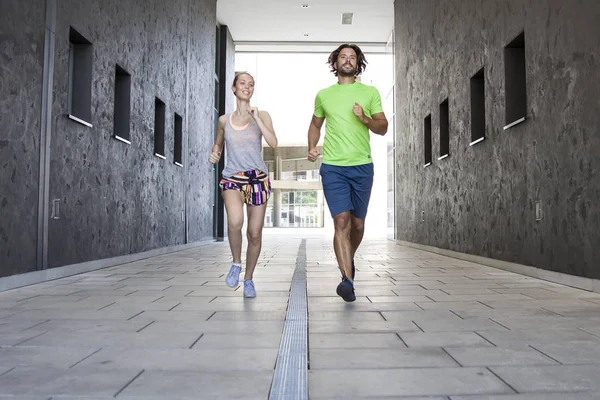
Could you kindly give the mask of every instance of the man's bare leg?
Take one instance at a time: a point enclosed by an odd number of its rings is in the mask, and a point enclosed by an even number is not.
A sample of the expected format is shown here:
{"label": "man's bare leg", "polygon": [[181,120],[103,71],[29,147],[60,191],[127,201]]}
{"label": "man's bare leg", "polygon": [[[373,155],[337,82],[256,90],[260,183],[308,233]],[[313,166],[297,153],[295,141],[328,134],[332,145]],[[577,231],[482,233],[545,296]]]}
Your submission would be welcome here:
{"label": "man's bare leg", "polygon": [[355,254],[358,248],[362,241],[364,234],[364,227],[365,221],[352,215],[351,216],[351,228],[350,232],[351,250],[351,261],[354,260]]}
{"label": "man's bare leg", "polygon": [[334,224],[335,230],[333,243],[337,261],[339,266],[342,277],[346,277],[347,279],[352,280],[352,256],[353,254],[351,236],[351,215],[350,211],[346,211],[339,214],[334,217]]}

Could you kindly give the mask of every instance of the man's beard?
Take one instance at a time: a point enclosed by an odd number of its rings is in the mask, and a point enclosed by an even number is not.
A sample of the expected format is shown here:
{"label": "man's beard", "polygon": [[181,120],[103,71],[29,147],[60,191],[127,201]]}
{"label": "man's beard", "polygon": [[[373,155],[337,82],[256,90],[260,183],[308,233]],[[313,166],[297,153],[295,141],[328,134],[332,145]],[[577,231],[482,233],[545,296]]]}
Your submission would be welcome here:
{"label": "man's beard", "polygon": [[343,68],[345,64],[340,68],[338,70],[338,75],[344,77],[352,77],[356,76],[357,68],[355,68],[348,64],[351,68],[350,70],[344,70]]}

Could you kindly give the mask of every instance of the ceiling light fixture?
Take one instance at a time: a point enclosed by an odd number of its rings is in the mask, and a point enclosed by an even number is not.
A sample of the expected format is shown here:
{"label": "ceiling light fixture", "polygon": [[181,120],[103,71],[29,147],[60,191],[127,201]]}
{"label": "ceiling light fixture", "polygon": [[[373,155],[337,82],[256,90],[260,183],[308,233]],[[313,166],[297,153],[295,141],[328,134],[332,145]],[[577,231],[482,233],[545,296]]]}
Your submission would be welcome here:
{"label": "ceiling light fixture", "polygon": [[311,6],[308,4],[302,4],[301,7],[304,8],[308,8]]}

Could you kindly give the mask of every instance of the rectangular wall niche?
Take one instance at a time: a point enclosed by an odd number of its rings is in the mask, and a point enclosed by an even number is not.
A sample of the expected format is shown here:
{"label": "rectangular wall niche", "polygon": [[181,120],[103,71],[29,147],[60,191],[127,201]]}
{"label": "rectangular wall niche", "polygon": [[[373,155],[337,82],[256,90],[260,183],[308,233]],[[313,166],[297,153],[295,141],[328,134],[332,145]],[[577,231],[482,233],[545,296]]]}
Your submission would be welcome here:
{"label": "rectangular wall niche", "polygon": [[431,165],[432,159],[432,144],[431,123],[431,113],[424,119],[424,167]]}
{"label": "rectangular wall niche", "polygon": [[183,162],[182,158],[183,152],[183,133],[182,129],[183,125],[183,119],[179,114],[175,113],[174,120],[174,163],[179,166],[183,166]]}
{"label": "rectangular wall niche", "polygon": [[471,103],[471,140],[470,144],[471,146],[484,140],[485,138],[485,83],[484,68],[482,68],[470,79]]}
{"label": "rectangular wall niche", "polygon": [[154,153],[158,158],[166,159],[165,154],[165,120],[166,106],[164,102],[158,98],[155,98],[155,113],[154,136]]}
{"label": "rectangular wall niche", "polygon": [[91,126],[91,103],[92,81],[93,48],[92,43],[71,27],[69,33],[69,87],[68,108],[69,118],[77,121],[87,126]]}
{"label": "rectangular wall niche", "polygon": [[524,31],[512,41],[504,48],[505,68],[505,113],[506,125],[503,129],[507,129],[525,120],[527,113],[526,74],[525,47],[525,40]]}
{"label": "rectangular wall niche", "polygon": [[439,160],[443,159],[449,156],[449,138],[450,134],[449,115],[449,106],[448,99],[446,99],[439,105],[440,131],[440,153]]}
{"label": "rectangular wall niche", "polygon": [[124,142],[130,144],[130,130],[131,82],[131,77],[128,72],[118,65],[115,66],[115,86],[114,109],[114,134],[115,138]]}

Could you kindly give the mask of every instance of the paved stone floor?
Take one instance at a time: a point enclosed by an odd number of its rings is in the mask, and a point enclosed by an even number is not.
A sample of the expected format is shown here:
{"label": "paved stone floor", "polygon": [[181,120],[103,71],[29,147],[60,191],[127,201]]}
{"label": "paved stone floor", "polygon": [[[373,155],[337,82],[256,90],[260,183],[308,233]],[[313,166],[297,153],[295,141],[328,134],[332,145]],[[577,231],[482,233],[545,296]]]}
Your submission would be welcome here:
{"label": "paved stone floor", "polygon": [[357,256],[356,303],[345,303],[334,294],[338,278],[330,236],[318,231],[266,230],[262,255],[255,276],[258,298],[244,300],[241,288],[231,289],[223,285],[230,261],[228,244],[218,243],[0,293],[0,398],[31,400],[58,399],[268,399],[282,335],[291,281],[302,240],[306,244],[309,342],[309,399],[511,400],[600,399],[600,295],[401,246],[391,241],[366,239]]}

